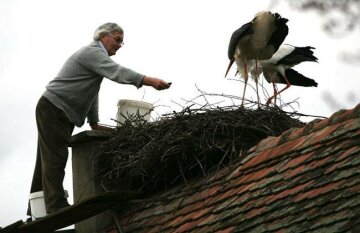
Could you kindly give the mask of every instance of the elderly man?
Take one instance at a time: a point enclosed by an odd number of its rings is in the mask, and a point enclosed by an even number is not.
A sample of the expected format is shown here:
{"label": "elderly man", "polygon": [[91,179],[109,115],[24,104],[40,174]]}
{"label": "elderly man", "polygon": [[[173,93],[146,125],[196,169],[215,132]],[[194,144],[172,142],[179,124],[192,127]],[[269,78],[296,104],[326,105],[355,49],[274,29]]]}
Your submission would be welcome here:
{"label": "elderly man", "polygon": [[[166,89],[170,87],[168,83],[160,79],[143,75],[125,67],[121,66],[113,61],[110,57],[116,54],[117,50],[123,45],[124,33],[121,27],[114,23],[106,23],[98,28],[95,32],[94,37],[94,41],[89,45],[82,48],[76,52],[67,60],[58,74],[46,87],[46,89],[39,101],[36,108],[36,117],[38,132],[38,142],[37,157],[31,189],[31,193],[43,190],[44,194],[46,209],[47,213],[51,213],[59,209],[69,205],[64,194],[63,181],[65,173],[65,168],[68,156],[68,144],[75,125],[81,127],[84,123],[85,117],[93,130],[106,128],[98,125],[99,120],[98,115],[98,94],[101,83],[104,77],[121,84],[131,84],[139,88],[143,85],[150,86],[158,90]],[[31,211],[29,207],[27,215],[31,215]]]}

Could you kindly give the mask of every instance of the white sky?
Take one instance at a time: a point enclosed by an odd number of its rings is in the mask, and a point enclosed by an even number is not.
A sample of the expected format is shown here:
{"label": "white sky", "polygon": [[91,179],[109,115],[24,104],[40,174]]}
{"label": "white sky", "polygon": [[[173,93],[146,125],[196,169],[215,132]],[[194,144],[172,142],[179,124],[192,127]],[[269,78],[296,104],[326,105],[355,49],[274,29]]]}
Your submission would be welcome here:
{"label": "white sky", "polygon": [[[122,65],[147,75],[161,78],[174,83],[169,90],[159,92],[147,87],[138,90],[134,87],[121,85],[105,80],[100,91],[100,117],[102,123],[116,125],[109,118],[115,118],[117,109],[116,104],[119,99],[135,99],[168,106],[157,110],[159,114],[179,108],[172,101],[181,102],[181,98],[188,100],[199,95],[195,85],[205,92],[241,96],[243,88],[242,83],[224,79],[224,74],[228,64],[227,47],[232,32],[245,23],[251,20],[257,11],[267,9],[271,1],[207,0],[147,0],[105,0],[101,1],[85,0],[56,0],[52,1],[40,0],[0,0],[0,104],[2,125],[0,139],[0,226],[5,226],[21,219],[25,220],[28,195],[35,163],[37,134],[35,119],[35,106],[46,85],[57,73],[66,59],[79,48],[90,43],[95,29],[104,22],[115,22],[122,26],[125,31],[125,46],[112,58]],[[286,103],[299,97],[300,108],[295,109],[303,113],[328,116],[336,109],[330,109],[323,99],[325,91],[332,94],[342,108],[352,108],[359,102],[360,68],[343,63],[338,58],[338,53],[344,50],[358,49],[360,36],[356,33],[340,40],[331,38],[321,31],[322,20],[314,13],[309,12],[301,13],[295,12],[285,3],[281,3],[271,9],[289,20],[288,24],[290,31],[285,43],[301,46],[310,45],[316,47],[315,54],[319,59],[319,63],[302,64],[294,69],[319,82],[319,88],[306,88],[292,87],[281,96]],[[70,163],[68,162],[65,189],[72,191]],[[255,93],[249,88],[245,97],[255,99]],[[348,92],[355,92],[355,97],[350,102]],[[89,129],[86,125],[73,133]],[[234,66],[230,73],[230,77],[235,73]]]}

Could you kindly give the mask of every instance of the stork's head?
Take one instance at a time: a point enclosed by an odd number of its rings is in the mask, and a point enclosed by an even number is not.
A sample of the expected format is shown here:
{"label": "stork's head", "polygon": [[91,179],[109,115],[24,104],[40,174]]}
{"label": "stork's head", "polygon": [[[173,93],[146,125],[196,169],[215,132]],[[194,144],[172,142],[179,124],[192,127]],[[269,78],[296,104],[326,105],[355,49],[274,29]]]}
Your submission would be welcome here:
{"label": "stork's head", "polygon": [[263,16],[264,15],[273,14],[269,11],[260,11],[256,13],[254,18],[258,18]]}
{"label": "stork's head", "polygon": [[122,28],[118,25],[115,23],[106,23],[97,28],[97,29],[94,34],[94,40],[97,41],[101,41],[107,51],[109,55],[110,56],[115,55],[117,51],[123,44],[124,32]]}

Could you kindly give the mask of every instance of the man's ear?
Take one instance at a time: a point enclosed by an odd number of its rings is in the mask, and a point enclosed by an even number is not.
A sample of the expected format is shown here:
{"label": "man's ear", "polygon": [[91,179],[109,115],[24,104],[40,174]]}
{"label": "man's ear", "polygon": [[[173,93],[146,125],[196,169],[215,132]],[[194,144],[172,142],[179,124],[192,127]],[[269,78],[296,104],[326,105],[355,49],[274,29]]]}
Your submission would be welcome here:
{"label": "man's ear", "polygon": [[100,35],[100,39],[99,37],[100,41],[103,41],[104,37],[105,39],[106,34],[105,33],[101,33]]}

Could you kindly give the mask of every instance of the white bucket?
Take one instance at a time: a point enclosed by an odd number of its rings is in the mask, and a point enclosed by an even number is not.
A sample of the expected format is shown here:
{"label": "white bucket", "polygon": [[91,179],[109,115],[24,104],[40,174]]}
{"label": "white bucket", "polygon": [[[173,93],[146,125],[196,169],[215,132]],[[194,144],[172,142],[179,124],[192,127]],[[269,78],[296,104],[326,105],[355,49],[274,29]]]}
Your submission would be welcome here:
{"label": "white bucket", "polygon": [[35,219],[40,218],[46,216],[46,210],[45,206],[44,195],[43,191],[40,191],[32,193],[29,195],[29,199],[31,210],[32,220],[37,220]]}
{"label": "white bucket", "polygon": [[[32,220],[35,220],[39,218],[47,216],[45,204],[44,195],[43,191],[39,191],[37,192],[32,193],[29,195],[29,199],[31,211]],[[69,195],[67,190],[64,190],[64,196],[66,199]]]}
{"label": "white bucket", "polygon": [[117,119],[118,123],[117,126],[121,126],[125,121],[126,118],[138,117],[139,116],[145,120],[145,121],[149,121],[150,120],[151,112],[153,109],[153,105],[150,103],[140,101],[121,99],[123,100],[119,100],[117,106],[118,106]]}

